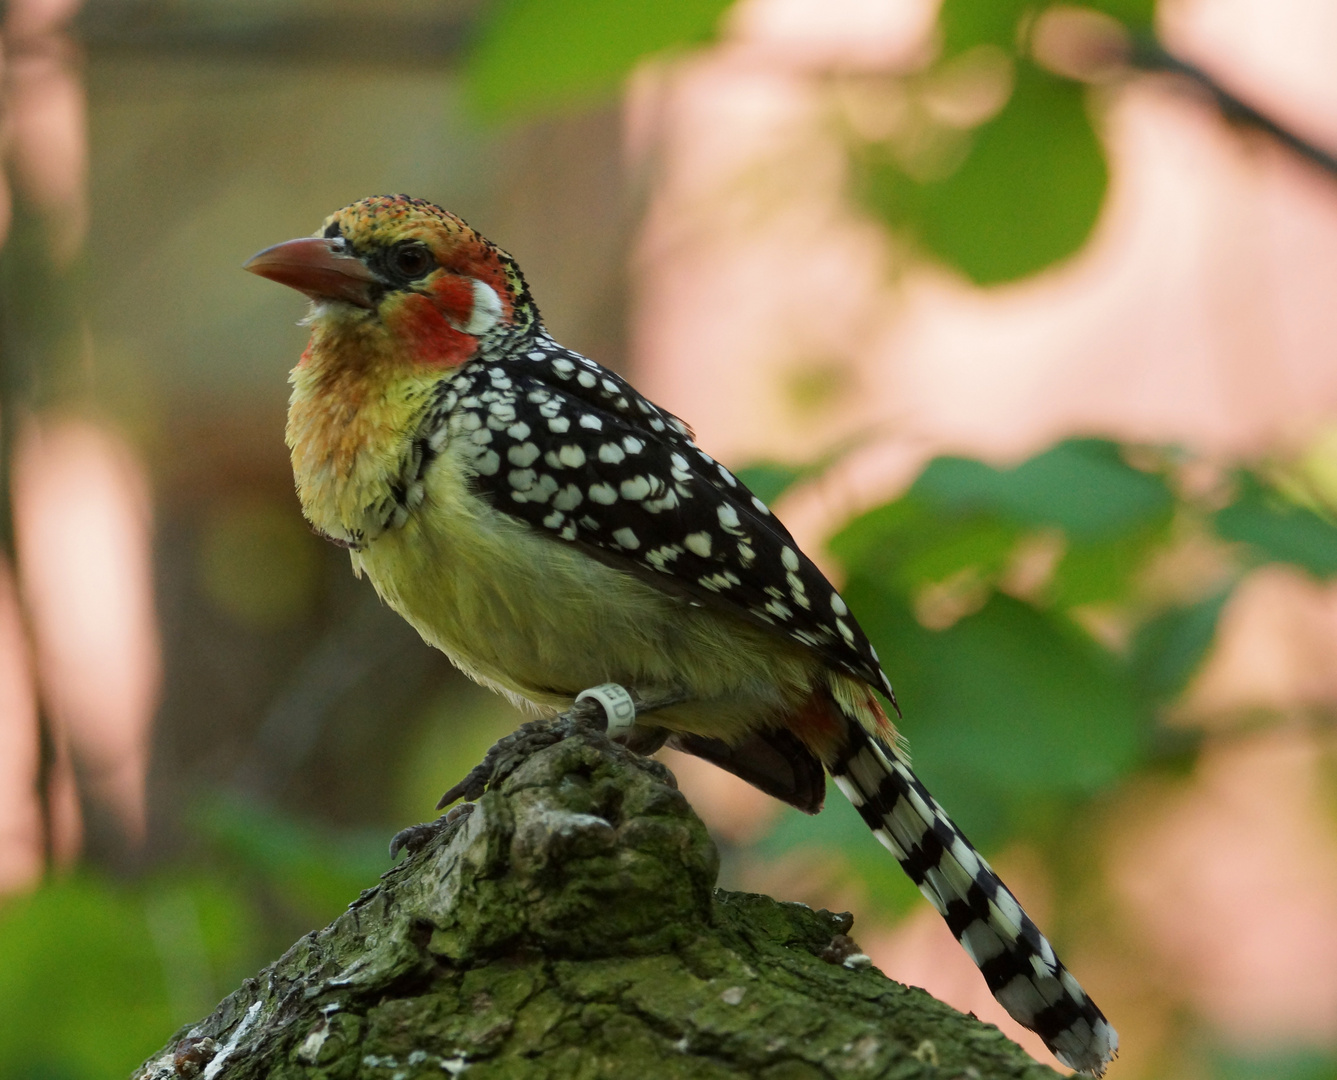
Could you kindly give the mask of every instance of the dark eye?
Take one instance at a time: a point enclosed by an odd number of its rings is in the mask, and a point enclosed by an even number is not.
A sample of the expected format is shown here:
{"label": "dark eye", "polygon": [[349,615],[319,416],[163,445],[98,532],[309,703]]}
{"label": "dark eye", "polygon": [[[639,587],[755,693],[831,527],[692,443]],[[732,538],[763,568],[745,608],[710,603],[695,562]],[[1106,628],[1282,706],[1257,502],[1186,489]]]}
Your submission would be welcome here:
{"label": "dark eye", "polygon": [[395,249],[390,253],[389,264],[393,271],[407,279],[416,279],[426,274],[434,265],[434,260],[429,250],[420,244],[406,244]]}

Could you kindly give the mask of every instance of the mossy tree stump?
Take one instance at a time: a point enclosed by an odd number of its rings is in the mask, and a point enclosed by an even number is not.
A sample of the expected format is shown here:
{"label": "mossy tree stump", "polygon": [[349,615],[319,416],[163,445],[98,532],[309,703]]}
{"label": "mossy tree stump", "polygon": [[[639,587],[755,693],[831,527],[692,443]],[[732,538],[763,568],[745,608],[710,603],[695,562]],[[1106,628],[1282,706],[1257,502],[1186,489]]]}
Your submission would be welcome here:
{"label": "mossy tree stump", "polygon": [[881,975],[849,941],[850,917],[714,888],[718,855],[703,826],[661,764],[638,757],[595,732],[583,730],[524,759],[456,820],[364,893],[330,926],[301,938],[285,955],[222,1002],[209,1017],[182,1030],[136,1073],[135,1080],[287,1078],[385,1080],[467,1075],[470,1080],[738,1078],[771,1080],[1055,1077],[994,1029]]}

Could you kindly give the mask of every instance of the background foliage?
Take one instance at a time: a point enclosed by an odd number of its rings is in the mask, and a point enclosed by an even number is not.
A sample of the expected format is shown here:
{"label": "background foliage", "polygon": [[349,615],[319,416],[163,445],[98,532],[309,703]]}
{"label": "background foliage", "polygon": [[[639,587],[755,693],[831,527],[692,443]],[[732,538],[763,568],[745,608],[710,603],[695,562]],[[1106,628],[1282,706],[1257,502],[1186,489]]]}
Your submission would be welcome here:
{"label": "background foliage", "polygon": [[[1187,768],[1195,751],[1193,733],[1167,724],[1178,698],[1212,646],[1219,615],[1246,569],[1281,562],[1326,580],[1336,572],[1337,530],[1330,505],[1296,503],[1294,479],[1282,471],[1275,482],[1249,470],[1221,476],[1208,491],[1188,491],[1182,475],[1190,463],[1181,452],[1084,439],[1065,441],[1010,470],[950,456],[933,460],[904,495],[849,522],[830,542],[848,577],[844,592],[881,655],[894,656],[898,694],[907,707],[902,726],[919,758],[918,770],[971,836],[987,850],[1019,837],[1041,845],[1056,825],[1137,771]],[[1220,573],[1187,593],[1156,585],[1154,566],[1188,543],[1219,547]],[[881,849],[854,830],[821,820],[783,828],[787,843],[837,844],[849,852],[857,867],[881,858]]]}
{"label": "background foliage", "polygon": [[[1293,462],[1227,472],[1177,447],[1124,446],[1101,439],[1070,439],[1008,470],[964,458],[935,458],[902,495],[846,523],[831,537],[830,552],[845,574],[844,594],[882,656],[889,656],[919,770],[986,854],[1019,840],[1063,863],[1055,837],[1132,778],[1192,768],[1197,739],[1173,721],[1177,702],[1215,641],[1218,617],[1247,570],[1284,563],[1324,581],[1337,575],[1337,509],[1320,483]],[[87,1078],[123,1076],[177,1024],[189,1021],[306,930],[326,922],[383,868],[389,826],[419,815],[514,719],[454,683],[435,682],[415,701],[389,748],[378,746],[396,786],[364,821],[323,826],[238,782],[199,793],[170,862],[118,877],[92,867],[0,905],[0,1075]],[[1105,199],[1108,171],[1099,133],[1101,112],[1088,87],[1036,62],[1030,38],[1047,5],[1016,0],[944,0],[935,61],[894,81],[910,103],[908,121],[884,140],[850,135],[851,200],[917,252],[985,286],[1038,273],[1085,245]],[[616,0],[502,0],[479,14],[461,65],[462,96],[483,123],[527,124],[591,108],[616,95],[628,72],[647,57],[673,57],[713,38],[729,5],[721,0],[642,5]],[[736,859],[841,853],[843,869],[889,918],[918,902],[918,895],[841,799],[815,820],[787,812]],[[246,578],[246,555],[269,543],[293,575],[318,589],[329,564],[243,505],[220,525],[221,554],[204,556],[223,581]],[[1254,1060],[1220,1057],[1221,1077],[1337,1076],[1331,1058],[1302,1054]],[[741,473],[768,502],[821,477],[831,460],[807,465],[761,461]],[[998,89],[987,108],[949,122],[929,106],[945,81],[982,75]],[[1208,581],[1168,582],[1165,568],[1186,545],[1213,550],[1219,570]],[[1088,5],[1138,36],[1151,34],[1151,0],[1105,0]],[[282,618],[269,641],[282,649]],[[336,619],[353,608],[336,597]],[[245,534],[228,548],[228,528]]]}

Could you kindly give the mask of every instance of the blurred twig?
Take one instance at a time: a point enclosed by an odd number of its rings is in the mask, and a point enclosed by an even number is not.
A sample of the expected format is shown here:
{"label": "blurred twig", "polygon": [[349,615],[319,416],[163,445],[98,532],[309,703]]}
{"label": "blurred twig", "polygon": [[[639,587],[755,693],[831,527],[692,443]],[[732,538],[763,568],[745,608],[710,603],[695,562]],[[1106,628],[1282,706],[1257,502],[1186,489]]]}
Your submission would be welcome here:
{"label": "blurred twig", "polygon": [[1292,129],[1241,98],[1226,88],[1212,75],[1200,67],[1173,54],[1155,39],[1143,38],[1135,42],[1129,58],[1129,65],[1139,71],[1165,73],[1185,78],[1207,93],[1227,121],[1263,133],[1337,178],[1337,157],[1297,133]]}

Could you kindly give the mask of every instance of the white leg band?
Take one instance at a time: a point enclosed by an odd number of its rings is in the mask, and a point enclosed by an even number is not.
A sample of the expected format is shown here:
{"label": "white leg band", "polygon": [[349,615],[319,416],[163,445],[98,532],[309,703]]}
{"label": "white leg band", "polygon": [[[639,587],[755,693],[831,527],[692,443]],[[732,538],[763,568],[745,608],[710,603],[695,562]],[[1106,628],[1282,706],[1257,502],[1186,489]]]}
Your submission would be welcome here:
{"label": "white leg band", "polygon": [[610,737],[615,737],[628,731],[634,726],[636,718],[636,706],[632,695],[621,685],[614,683],[606,683],[581,691],[576,697],[575,701],[591,698],[599,702],[605,713],[607,720],[607,732]]}

